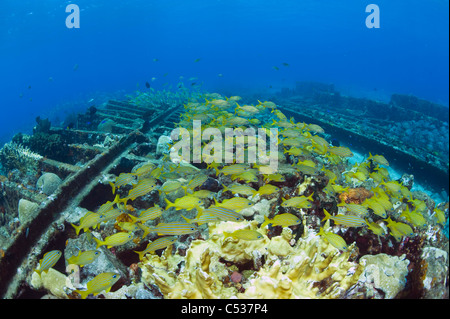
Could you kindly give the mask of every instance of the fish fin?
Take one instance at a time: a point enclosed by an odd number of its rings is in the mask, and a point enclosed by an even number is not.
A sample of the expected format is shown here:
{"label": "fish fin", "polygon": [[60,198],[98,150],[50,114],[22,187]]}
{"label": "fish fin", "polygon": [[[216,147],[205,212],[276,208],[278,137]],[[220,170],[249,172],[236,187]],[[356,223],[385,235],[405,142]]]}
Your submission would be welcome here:
{"label": "fish fin", "polygon": [[80,226],[76,226],[76,225],[71,223],[71,225],[75,228],[76,232],[77,236],[78,235],[81,229],[81,227]]}
{"label": "fish fin", "polygon": [[192,219],[189,219],[185,217],[182,215],[181,216],[186,222],[190,224]]}
{"label": "fish fin", "polygon": [[112,193],[115,194],[115,184],[110,181],[109,182],[109,183],[112,188]]}
{"label": "fish fin", "polygon": [[261,224],[260,228],[263,228],[269,224],[270,224],[271,220],[266,216],[264,216],[264,220],[266,220]]}
{"label": "fish fin", "polygon": [[138,218],[130,214],[127,214],[131,219],[133,223],[136,223],[138,219]]}
{"label": "fish fin", "polygon": [[104,242],[100,240],[95,237],[93,237],[95,241],[97,244],[96,250],[97,249],[104,244]]}
{"label": "fish fin", "polygon": [[331,214],[330,215],[326,209],[323,209],[325,216],[322,220],[322,222],[327,220],[331,218],[332,217]]}

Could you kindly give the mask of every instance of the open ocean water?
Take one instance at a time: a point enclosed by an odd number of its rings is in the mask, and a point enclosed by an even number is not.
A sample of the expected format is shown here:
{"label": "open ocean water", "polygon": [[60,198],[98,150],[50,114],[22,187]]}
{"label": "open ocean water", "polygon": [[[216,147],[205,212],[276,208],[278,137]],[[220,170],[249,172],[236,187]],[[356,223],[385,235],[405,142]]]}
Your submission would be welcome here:
{"label": "open ocean water", "polygon": [[[241,96],[246,103],[257,105],[258,101],[272,100],[312,117],[324,113],[323,122],[337,123],[345,118],[342,130],[365,132],[384,141],[397,136],[402,142],[394,147],[417,153],[430,167],[436,165],[448,175],[449,133],[449,2],[444,0],[374,1],[348,0],[344,1],[282,0],[140,0],[120,1],[0,0],[0,148],[19,133],[33,134],[33,127],[43,119],[49,119],[51,126],[71,130],[77,114],[92,112],[92,116],[111,100],[122,101],[135,97],[135,102],[148,97],[145,92],[178,97],[181,91],[196,94],[219,93],[225,96]],[[448,182],[444,175],[433,175],[415,162],[409,162],[394,151],[386,157],[391,163],[388,171],[392,181],[399,180],[405,172],[418,175],[411,191],[423,191],[437,204],[445,202],[448,211]],[[335,146],[349,146],[354,155],[348,162],[355,167],[368,160],[368,145],[349,133],[341,138],[325,137]],[[363,105],[364,101],[389,107],[380,111],[379,118],[376,109],[352,107],[351,103],[339,105],[329,96],[334,96]],[[2,178],[11,180],[13,174],[0,165]],[[207,107],[221,96],[206,95]],[[400,105],[405,113],[389,112],[390,107]],[[444,229],[448,238],[448,212]],[[84,161],[70,163],[83,167]],[[270,107],[259,101],[261,109]],[[214,113],[215,120],[220,121],[219,113]],[[163,187],[151,183],[148,188]],[[0,244],[0,258],[5,252]],[[415,296],[409,286],[408,296]],[[247,235],[240,239],[247,239],[256,234]],[[346,239],[354,239],[352,232]],[[206,116],[207,110],[197,116]],[[411,103],[410,113],[406,104]]]}

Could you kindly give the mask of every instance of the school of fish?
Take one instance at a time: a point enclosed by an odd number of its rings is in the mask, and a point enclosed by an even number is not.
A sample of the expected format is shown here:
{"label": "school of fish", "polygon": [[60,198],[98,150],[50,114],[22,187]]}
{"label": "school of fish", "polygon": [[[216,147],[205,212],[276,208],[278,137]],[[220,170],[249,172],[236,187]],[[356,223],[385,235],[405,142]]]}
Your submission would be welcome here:
{"label": "school of fish", "polygon": [[[192,136],[197,133],[193,129],[193,120],[201,120],[202,128],[218,128],[221,132],[230,127],[244,130],[249,127],[277,128],[279,132],[277,143],[279,149],[277,157],[287,159],[298,178],[323,176],[328,181],[321,191],[336,202],[334,211],[330,212],[322,207],[319,194],[309,188],[301,192],[297,182],[294,188],[284,185],[289,175],[276,172],[262,173],[258,168],[261,163],[208,163],[206,170],[187,163],[172,163],[167,153],[160,162],[152,161],[136,165],[130,172],[121,172],[110,184],[114,200],[105,202],[95,211],[89,211],[73,226],[77,237],[80,233],[96,230],[94,237],[97,249],[87,251],[79,251],[77,255],[66,259],[67,263],[82,266],[91,263],[98,257],[99,249],[109,249],[132,242],[139,243],[149,242],[144,250],[135,252],[141,260],[144,256],[174,244],[180,236],[197,233],[200,226],[224,221],[240,222],[250,218],[243,216],[240,211],[250,208],[263,198],[278,198],[278,208],[266,217],[260,227],[295,227],[302,223],[304,215],[314,211],[323,217],[318,235],[341,251],[346,251],[349,245],[342,236],[346,228],[366,228],[378,236],[391,236],[399,242],[404,237],[411,237],[428,222],[425,215],[430,213],[422,200],[414,198],[410,190],[398,181],[391,180],[387,168],[390,162],[382,155],[371,155],[362,162],[349,167],[346,160],[354,155],[349,148],[342,146],[333,146],[323,137],[324,131],[320,126],[296,121],[282,113],[273,102],[266,101],[251,105],[240,103],[241,98],[237,96],[223,98],[217,94],[204,94],[204,100],[192,101],[184,105],[185,110],[176,126],[187,129]],[[120,277],[117,273],[104,272],[99,274],[87,284],[87,288],[74,291],[83,298],[110,290]],[[338,195],[369,180],[375,185],[369,190],[374,194],[359,204],[338,201]],[[46,252],[36,268],[37,273],[45,272],[56,264],[62,255],[60,250]],[[231,237],[241,240],[259,240],[265,236],[260,231],[240,229],[230,233],[223,233],[223,239]],[[135,209],[132,202],[156,192],[159,200],[146,209]],[[222,183],[221,190],[217,193],[201,188],[208,179],[233,182]],[[116,233],[106,237],[99,237],[103,225],[110,222],[119,224]],[[428,219],[440,224],[445,224],[445,212],[436,208]],[[179,217],[177,221],[161,222],[168,211],[175,211]],[[401,217],[393,217],[394,203],[401,203]],[[196,211],[196,217],[186,218],[186,212]],[[248,156],[248,139],[243,150],[244,156]],[[153,240],[146,239],[150,233],[159,237]],[[167,197],[179,194],[172,202]],[[269,115],[272,119],[263,123]],[[333,226],[325,228],[325,222]],[[128,220],[123,223],[124,215]]]}

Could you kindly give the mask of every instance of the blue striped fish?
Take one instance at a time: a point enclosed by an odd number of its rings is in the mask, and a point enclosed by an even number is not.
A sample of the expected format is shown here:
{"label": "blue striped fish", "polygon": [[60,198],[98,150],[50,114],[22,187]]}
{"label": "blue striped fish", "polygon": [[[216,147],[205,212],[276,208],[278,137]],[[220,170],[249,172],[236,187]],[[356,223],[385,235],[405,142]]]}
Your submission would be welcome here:
{"label": "blue striped fish", "polygon": [[139,254],[140,261],[141,259],[142,261],[143,256],[148,253],[153,252],[160,249],[163,249],[171,245],[177,240],[177,236],[165,236],[167,237],[162,237],[157,239],[152,242],[151,243],[150,241],[145,250],[141,251],[134,251]]}
{"label": "blue striped fish", "polygon": [[134,200],[138,197],[143,196],[150,192],[156,188],[156,180],[153,178],[147,178],[138,182],[134,188],[130,190],[127,197],[119,200],[122,202],[126,205],[126,203],[129,199]]}
{"label": "blue striped fish", "polygon": [[357,227],[366,226],[366,224],[365,220],[358,216],[350,215],[346,215],[340,214],[333,216],[329,214],[327,210],[324,209],[325,217],[322,221],[322,222],[327,220],[330,219],[334,221],[337,225],[343,225],[346,227]]}
{"label": "blue striped fish", "polygon": [[362,216],[367,216],[369,213],[366,207],[365,207],[361,205],[350,203],[351,204],[342,203],[337,205],[346,207],[349,212],[356,213]]}
{"label": "blue striped fish", "polygon": [[144,211],[140,213],[139,217],[136,217],[132,215],[128,214],[131,219],[132,219],[133,223],[139,222],[144,223],[149,220],[152,220],[156,218],[161,216],[163,212],[163,210],[159,205],[155,204],[155,206],[151,207]]}
{"label": "blue striped fish", "polygon": [[221,220],[226,221],[232,221],[236,222],[243,221],[244,217],[240,214],[236,212],[233,210],[227,208],[215,206],[212,206],[202,212],[203,215],[203,213],[212,215],[217,217]]}
{"label": "blue striped fish", "polygon": [[119,199],[119,197],[117,194],[113,202],[109,201],[108,201],[102,205],[100,207],[97,211],[98,214],[101,215],[105,214],[107,212],[112,209],[113,209],[114,204],[118,203]]}
{"label": "blue striped fish", "polygon": [[115,194],[116,187],[118,190],[120,187],[130,183],[134,181],[134,174],[128,173],[120,173],[118,177],[117,176],[114,183],[110,182],[109,183],[112,188],[112,193]]}
{"label": "blue striped fish", "polygon": [[199,212],[195,218],[191,219],[189,219],[185,217],[182,215],[181,216],[188,224],[196,223],[199,225],[206,224],[204,223],[209,223],[218,222],[222,220],[218,217],[209,213],[201,212]]}
{"label": "blue striped fish", "polygon": [[190,234],[195,232],[199,229],[197,229],[196,225],[187,223],[185,222],[171,222],[169,223],[159,223],[157,226],[153,227],[149,227],[149,231],[151,232],[155,232],[159,235],[177,235]]}
{"label": "blue striped fish", "polygon": [[318,234],[319,235],[325,238],[325,240],[335,247],[336,248],[343,251],[346,251],[348,247],[347,244],[344,239],[340,236],[332,232],[327,232],[322,229],[324,228],[320,228],[320,230]]}
{"label": "blue striped fish", "polygon": [[82,299],[84,299],[90,294],[96,295],[104,291],[108,293],[113,285],[120,279],[120,275],[112,272],[105,272],[107,273],[102,273],[98,275],[93,279],[87,283],[87,290],[82,291],[80,290],[76,290],[74,291],[80,294]]}
{"label": "blue striped fish", "polygon": [[190,180],[187,186],[187,189],[191,189],[192,190],[196,188],[198,186],[200,186],[204,184],[208,178],[209,177],[203,174],[199,174],[194,177],[194,178]]}
{"label": "blue striped fish", "polygon": [[39,262],[39,269],[34,270],[40,275],[42,272],[47,273],[49,269],[55,265],[58,261],[62,255],[62,252],[58,250],[54,250],[48,252],[44,254],[42,259]]}

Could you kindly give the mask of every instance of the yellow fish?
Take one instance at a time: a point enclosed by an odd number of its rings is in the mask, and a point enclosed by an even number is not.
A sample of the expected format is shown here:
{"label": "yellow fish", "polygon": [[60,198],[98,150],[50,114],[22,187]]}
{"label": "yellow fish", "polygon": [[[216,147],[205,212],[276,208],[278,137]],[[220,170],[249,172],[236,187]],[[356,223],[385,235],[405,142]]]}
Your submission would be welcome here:
{"label": "yellow fish", "polygon": [[267,218],[269,217],[264,216],[264,221],[261,226],[261,228],[263,228],[269,224],[272,224],[272,226],[278,226],[287,227],[297,225],[301,223],[301,219],[296,216],[292,214],[288,213],[284,213],[282,214],[277,215],[272,219]]}
{"label": "yellow fish", "polygon": [[134,181],[134,174],[128,173],[120,173],[118,177],[117,176],[114,183],[110,182],[109,183],[112,188],[112,193],[115,194],[116,187],[118,189],[122,186],[126,185]]}
{"label": "yellow fish", "polygon": [[95,242],[96,241],[97,245],[96,249],[97,249],[101,246],[106,245],[108,249],[109,248],[125,244],[131,240],[133,239],[133,237],[131,233],[125,232],[120,232],[107,237],[106,237],[104,241],[98,239],[94,237]]}
{"label": "yellow fish", "polygon": [[80,290],[76,290],[74,291],[80,294],[82,299],[84,299],[90,294],[96,295],[104,291],[108,293],[113,285],[120,279],[120,275],[112,272],[105,272],[107,273],[102,273],[98,275],[93,279],[87,283],[87,290],[82,291]]}
{"label": "yellow fish", "polygon": [[223,232],[224,236],[224,239],[228,237],[232,237],[237,239],[248,240],[258,240],[263,238],[263,235],[258,232],[254,230],[242,229],[240,229],[233,232],[234,233]]}
{"label": "yellow fish", "polygon": [[157,250],[166,248],[171,245],[177,240],[177,236],[165,236],[167,237],[162,237],[157,239],[152,242],[149,242],[146,248],[142,251],[134,251],[139,255],[139,259],[142,260],[143,256],[148,253],[153,252]]}
{"label": "yellow fish", "polygon": [[371,209],[372,209],[375,214],[383,218],[386,218],[387,216],[386,211],[384,207],[381,203],[378,202],[376,198],[371,198],[365,200],[362,205]]}
{"label": "yellow fish", "polygon": [[243,209],[253,206],[253,203],[249,200],[245,198],[239,197],[232,197],[234,198],[223,200],[223,202],[222,203],[218,203],[216,199],[217,198],[214,198],[215,204],[215,206],[220,207],[226,208],[238,212],[242,210]]}
{"label": "yellow fish", "polygon": [[383,155],[376,155],[372,156],[372,155],[369,151],[369,158],[368,156],[367,160],[371,160],[381,165],[388,166],[389,166],[389,163]]}
{"label": "yellow fish", "polygon": [[373,222],[369,223],[366,219],[366,223],[369,229],[375,234],[379,236],[383,236],[387,234],[386,233],[383,227],[382,227],[377,223]]}
{"label": "yellow fish", "polygon": [[436,219],[439,224],[445,224],[446,220],[445,216],[445,212],[440,209],[436,208],[434,210],[434,215]]}
{"label": "yellow fish", "polygon": [[348,247],[347,244],[344,239],[340,236],[332,232],[327,232],[322,229],[324,228],[320,228],[320,230],[318,234],[319,235],[325,238],[326,242],[327,241],[336,248],[342,251],[346,251]]}
{"label": "yellow fish", "polygon": [[177,211],[178,210],[185,209],[190,210],[195,208],[199,208],[202,204],[202,200],[197,197],[187,195],[181,198],[177,198],[174,203],[170,202],[167,198],[165,198],[166,204],[167,202],[166,210],[167,210],[171,207],[175,207]]}
{"label": "yellow fish", "polygon": [[270,195],[276,193],[280,191],[280,188],[276,186],[269,184],[264,184],[266,185],[261,186],[257,192],[254,194],[259,194],[260,196],[265,195]]}
{"label": "yellow fish", "polygon": [[217,222],[222,221],[219,217],[210,213],[203,211],[204,212],[199,212],[195,218],[191,219],[189,219],[187,218],[182,215],[180,216],[189,224],[196,223],[199,225],[201,225],[207,223],[213,223]]}
{"label": "yellow fish", "polygon": [[152,220],[156,218],[161,216],[163,212],[163,210],[159,205],[155,204],[155,206],[151,207],[144,211],[140,213],[139,217],[136,217],[132,215],[128,214],[128,216],[132,219],[133,223],[140,222],[140,223],[144,223],[148,221],[148,220]]}
{"label": "yellow fish", "polygon": [[213,192],[208,190],[199,190],[192,193],[192,196],[202,199],[205,199],[209,197],[213,194]]}
{"label": "yellow fish", "polygon": [[152,191],[156,188],[156,180],[153,178],[145,178],[147,179],[140,180],[133,189],[130,190],[127,197],[119,200],[125,204],[126,206],[126,202],[131,199],[131,200],[135,200],[138,197],[143,196]]}
{"label": "yellow fish", "polygon": [[286,181],[284,176],[283,175],[279,173],[274,173],[276,174],[269,174],[264,176],[264,180],[267,182],[273,181],[276,182],[284,182]]}
{"label": "yellow fish", "polygon": [[222,191],[229,191],[233,193],[234,194],[239,194],[248,196],[253,195],[256,193],[256,190],[250,186],[237,184],[235,184],[228,186],[224,185],[224,190]]}
{"label": "yellow fish", "polygon": [[190,234],[195,232],[199,229],[193,224],[189,224],[184,222],[171,222],[169,223],[159,223],[157,226],[153,227],[148,227],[148,231],[152,232],[156,232],[159,235],[179,235]]}
{"label": "yellow fish", "polygon": [[54,250],[48,252],[44,254],[42,259],[39,262],[39,268],[35,270],[39,275],[43,272],[47,274],[48,270],[56,264],[62,255],[62,252],[58,250]]}
{"label": "yellow fish", "polygon": [[301,196],[293,197],[287,200],[283,198],[283,201],[281,205],[283,207],[294,207],[300,209],[305,208],[309,208],[312,206],[310,202],[310,201],[314,201],[312,197],[314,193],[312,193],[309,197]]}
{"label": "yellow fish", "polygon": [[351,157],[354,155],[349,148],[340,146],[341,147],[331,147],[327,150],[331,153],[338,156],[343,157]]}
{"label": "yellow fish", "polygon": [[177,191],[178,189],[182,187],[182,184],[178,181],[172,180],[168,180],[170,181],[167,181],[158,189],[160,196],[162,192],[167,193],[165,194]]}
{"label": "yellow fish", "polygon": [[73,264],[78,265],[81,267],[85,266],[84,265],[92,263],[100,254],[100,251],[96,250],[89,250],[82,252],[80,251],[77,256],[73,256],[67,259],[68,264]]}
{"label": "yellow fish", "polygon": [[80,225],[78,226],[74,224],[70,224],[75,228],[77,236],[82,228],[84,232],[88,232],[89,228],[93,227],[94,229],[99,226],[99,225],[103,220],[103,215],[101,215],[97,213],[91,212],[87,212],[80,220]]}
{"label": "yellow fish", "polygon": [[334,221],[337,225],[343,225],[346,227],[358,227],[365,226],[366,224],[365,220],[358,216],[352,215],[348,215],[338,214],[334,216],[328,213],[327,209],[323,209],[326,218],[322,219],[322,222],[327,220],[330,219]]}
{"label": "yellow fish", "polygon": [[231,177],[232,180],[238,179],[247,182],[258,182],[258,177],[256,176],[256,172],[252,170],[248,170],[239,174],[233,174]]}

